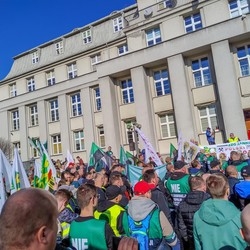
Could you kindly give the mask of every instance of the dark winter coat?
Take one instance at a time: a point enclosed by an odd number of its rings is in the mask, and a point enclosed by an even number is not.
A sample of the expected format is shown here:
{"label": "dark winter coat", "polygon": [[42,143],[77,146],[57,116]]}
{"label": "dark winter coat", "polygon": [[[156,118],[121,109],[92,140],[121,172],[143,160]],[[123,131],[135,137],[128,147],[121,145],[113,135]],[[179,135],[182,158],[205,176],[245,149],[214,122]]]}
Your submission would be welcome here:
{"label": "dark winter coat", "polygon": [[203,201],[204,201],[210,198],[210,195],[204,192],[200,191],[191,191],[191,192],[187,194],[186,198],[180,203],[177,209],[177,217],[178,223],[177,223],[179,231],[182,237],[185,241],[188,241],[189,249],[194,249],[193,230],[193,220],[194,214],[200,207]]}

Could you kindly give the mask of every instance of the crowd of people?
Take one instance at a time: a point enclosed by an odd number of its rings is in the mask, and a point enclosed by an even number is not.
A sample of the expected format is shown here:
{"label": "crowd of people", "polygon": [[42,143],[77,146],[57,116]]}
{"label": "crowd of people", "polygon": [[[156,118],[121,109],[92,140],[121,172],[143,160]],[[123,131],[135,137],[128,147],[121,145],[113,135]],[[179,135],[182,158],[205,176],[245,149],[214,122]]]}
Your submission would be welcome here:
{"label": "crowd of people", "polygon": [[[250,160],[243,158],[241,152],[232,151],[229,160],[225,161],[218,160],[215,153],[207,154],[203,152],[199,152],[194,160],[188,165],[183,159],[178,159],[177,153],[174,158],[167,157],[165,161],[166,167],[166,174],[163,178],[159,177],[153,163],[145,163],[142,153],[137,160],[138,165],[141,169],[141,176],[136,184],[132,186],[126,172],[125,166],[116,159],[110,169],[104,168],[97,172],[94,166],[87,166],[80,157],[76,158],[75,164],[70,165],[56,161],[55,165],[60,175],[60,181],[51,188],[50,192],[36,188],[24,189],[17,192],[9,197],[2,210],[0,218],[0,249],[35,249],[39,250],[70,249],[78,250],[87,249],[163,249],[182,250],[207,249],[212,250],[225,249],[236,250],[247,249],[250,242],[250,196]],[[110,147],[108,153],[113,155]]]}

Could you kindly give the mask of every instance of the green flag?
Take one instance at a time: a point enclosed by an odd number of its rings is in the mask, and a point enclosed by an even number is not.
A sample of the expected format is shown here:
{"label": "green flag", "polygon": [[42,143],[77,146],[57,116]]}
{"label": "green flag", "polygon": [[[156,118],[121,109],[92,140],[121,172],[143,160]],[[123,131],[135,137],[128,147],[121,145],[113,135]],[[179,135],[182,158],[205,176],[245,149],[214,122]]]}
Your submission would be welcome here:
{"label": "green flag", "polygon": [[177,149],[176,149],[172,143],[170,143],[170,157],[173,158],[176,154]]}
{"label": "green flag", "polygon": [[128,164],[128,158],[123,147],[121,145],[120,148],[120,155],[119,159],[120,163],[125,165]]}

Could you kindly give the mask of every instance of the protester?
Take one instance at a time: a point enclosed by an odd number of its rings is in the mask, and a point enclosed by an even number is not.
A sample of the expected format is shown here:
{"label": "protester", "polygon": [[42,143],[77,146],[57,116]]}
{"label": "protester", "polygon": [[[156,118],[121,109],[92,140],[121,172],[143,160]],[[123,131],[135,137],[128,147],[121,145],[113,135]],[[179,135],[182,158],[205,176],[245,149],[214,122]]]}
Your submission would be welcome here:
{"label": "protester", "polygon": [[[163,212],[158,209],[156,204],[151,199],[151,186],[147,182],[143,181],[139,181],[134,187],[134,197],[129,201],[128,208],[128,212],[123,214],[122,221],[123,228],[120,232],[125,234],[129,237],[134,232],[133,227],[133,223],[142,224],[144,220],[148,220],[148,229],[145,231],[141,231],[142,235],[147,235],[148,239],[148,246],[143,246],[146,248],[139,248],[142,249],[157,249],[161,246],[163,249],[167,249],[167,245],[173,247],[172,249],[179,249],[179,242],[175,233],[171,225],[166,217]],[[138,227],[137,230],[138,231],[143,229]],[[139,243],[143,242],[138,241]]]}
{"label": "protester", "polygon": [[115,185],[111,185],[107,187],[106,192],[107,199],[105,204],[106,204],[105,210],[101,212],[98,219],[103,219],[107,221],[111,227],[116,236],[120,236],[117,226],[118,222],[118,218],[121,214],[121,213],[125,211],[125,209],[119,205],[119,203],[122,198],[122,192],[121,188]]}
{"label": "protester", "polygon": [[246,205],[250,203],[250,166],[246,166],[242,168],[241,173],[242,176],[244,180],[236,184],[235,184],[234,190],[235,189],[236,200],[237,198],[238,202],[240,210],[244,210],[243,209]]}
{"label": "protester", "polygon": [[[243,210],[241,214],[241,219],[242,227],[241,231],[244,239],[250,246],[250,204],[246,206]],[[249,249],[250,249],[250,247],[246,248]]]}
{"label": "protester", "polygon": [[190,190],[189,181],[190,176],[188,173],[188,168],[187,163],[186,163],[182,161],[176,161],[174,164],[174,171],[167,180],[165,184],[166,187],[169,191],[173,198],[174,204],[176,208],[177,208],[180,202],[185,198],[187,194]]}
{"label": "protester", "polygon": [[190,186],[191,190],[187,195],[183,201],[179,204],[177,211],[177,222],[178,228],[184,242],[185,250],[194,250],[193,227],[193,220],[194,214],[200,207],[202,203],[206,200],[210,198],[210,195],[206,193],[206,184],[202,177],[198,176],[195,176],[190,179]]}
{"label": "protester", "polygon": [[214,145],[215,143],[215,135],[214,137],[215,133],[214,130],[212,132],[210,127],[207,127],[206,134],[207,141],[209,145]]}
{"label": "protester", "polygon": [[235,137],[234,133],[230,133],[230,136],[227,140],[228,143],[231,143],[240,141],[240,140],[236,135]]}
{"label": "protester", "polygon": [[202,175],[204,172],[204,170],[201,163],[196,159],[191,162],[191,167],[189,169],[189,174],[192,176],[202,176]]}
{"label": "protester", "polygon": [[75,220],[71,223],[69,237],[70,235],[70,241],[71,245],[77,249],[96,249],[105,250],[107,249],[112,250],[112,238],[114,234],[111,228],[107,222],[103,220],[98,220],[93,217],[94,213],[94,209],[97,205],[97,190],[95,186],[90,184],[84,184],[78,188],[77,193],[77,200],[81,210],[80,216]]}
{"label": "protester", "polygon": [[30,250],[51,250],[55,249],[57,232],[57,203],[55,197],[47,191],[41,189],[32,188],[22,189],[11,195],[4,204],[0,217],[0,250],[17,250],[21,249]]}
{"label": "protester", "polygon": [[244,249],[247,245],[242,238],[240,234],[241,223],[240,218],[240,212],[232,203],[228,201],[229,190],[229,186],[227,178],[222,174],[211,174],[207,180],[207,187],[212,199],[209,199],[203,202],[199,210],[195,213],[194,218],[194,232],[195,250],[205,249]]}

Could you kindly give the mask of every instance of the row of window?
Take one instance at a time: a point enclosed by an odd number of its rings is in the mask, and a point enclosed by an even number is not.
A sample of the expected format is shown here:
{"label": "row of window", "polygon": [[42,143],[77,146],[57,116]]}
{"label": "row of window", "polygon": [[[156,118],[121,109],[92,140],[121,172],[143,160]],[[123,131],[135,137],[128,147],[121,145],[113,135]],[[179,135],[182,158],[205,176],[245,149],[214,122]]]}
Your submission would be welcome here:
{"label": "row of window", "polygon": [[[205,132],[207,127],[215,128],[218,126],[217,119],[216,108],[214,104],[200,108],[199,111],[200,123],[202,131]],[[170,114],[159,115],[159,123],[161,135],[161,138],[164,139],[176,137],[176,128],[174,114],[170,112]],[[85,150],[84,131],[83,129],[77,131],[73,131],[73,137],[74,151],[81,151]],[[51,146],[53,155],[62,154],[61,134],[51,135]],[[97,127],[98,142],[101,147],[106,147],[105,142],[105,135],[103,125]],[[134,134],[130,132],[127,125],[136,121],[135,120],[125,121],[124,124],[127,137],[127,144],[132,140],[139,140],[134,138]],[[12,114],[12,119],[13,125],[17,130],[19,127],[19,114],[17,110],[11,112]],[[32,116],[32,121],[36,123],[38,122],[37,109],[32,106],[33,113]],[[33,157],[38,157],[38,152],[33,149]],[[20,148],[20,143],[16,143]]]}
{"label": "row of window", "polygon": [[[193,60],[191,63],[191,67],[193,76],[194,86],[199,87],[209,85],[213,83],[209,58],[206,56]],[[155,89],[156,96],[166,95],[171,93],[170,84],[169,74],[167,69],[157,71],[153,72],[153,77]],[[250,75],[250,45],[246,45],[237,48],[237,53],[240,70],[242,76],[246,76]],[[125,79],[120,82],[122,91],[122,104],[130,103],[134,102],[134,97],[132,81],[131,79]],[[77,66],[75,62],[67,66],[69,79],[75,78],[77,75]],[[56,84],[55,72],[52,70],[46,73],[46,77],[47,85],[50,86]],[[36,91],[35,81],[35,77],[31,77],[26,79],[27,83],[27,92]],[[100,90],[95,88],[96,110],[96,111],[100,111],[101,107]],[[10,97],[17,96],[17,88],[16,83],[9,84],[9,89]],[[93,66],[100,61],[100,55],[96,55],[96,56],[92,58],[92,64]]]}
{"label": "row of window", "polygon": [[[229,3],[229,9],[231,17],[236,17],[249,12],[249,0],[230,0]],[[192,32],[198,30],[202,28],[202,21],[201,14],[198,12],[184,17],[184,26],[186,33]],[[158,43],[162,42],[160,28],[155,28],[146,31],[147,46],[151,46]],[[113,32],[117,32],[121,31],[124,27],[123,17],[120,16],[112,20],[113,24]],[[92,31],[90,28],[82,32],[83,44],[87,44],[92,42],[93,38],[92,37]],[[63,54],[64,50],[64,44],[62,40],[55,44],[55,50],[57,55]],[[39,62],[39,51],[32,52],[32,63],[34,64]],[[118,47],[118,54],[121,55],[127,52],[128,48],[126,44]],[[171,0],[166,0],[164,3],[166,8],[171,8],[173,4]],[[98,61],[94,63],[100,62],[100,60],[96,60]]]}

